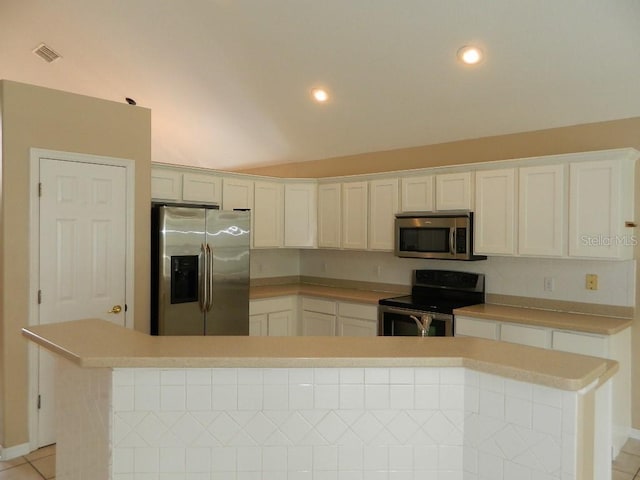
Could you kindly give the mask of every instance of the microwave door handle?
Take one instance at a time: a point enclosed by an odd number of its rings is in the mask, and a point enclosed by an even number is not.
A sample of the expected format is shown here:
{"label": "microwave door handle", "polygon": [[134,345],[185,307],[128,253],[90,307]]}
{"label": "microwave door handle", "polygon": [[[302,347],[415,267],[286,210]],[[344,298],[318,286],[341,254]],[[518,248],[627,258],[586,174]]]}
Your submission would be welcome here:
{"label": "microwave door handle", "polygon": [[456,244],[455,246],[456,238],[455,234],[456,228],[451,226],[449,234],[449,239],[450,253],[451,255],[455,255],[456,251]]}

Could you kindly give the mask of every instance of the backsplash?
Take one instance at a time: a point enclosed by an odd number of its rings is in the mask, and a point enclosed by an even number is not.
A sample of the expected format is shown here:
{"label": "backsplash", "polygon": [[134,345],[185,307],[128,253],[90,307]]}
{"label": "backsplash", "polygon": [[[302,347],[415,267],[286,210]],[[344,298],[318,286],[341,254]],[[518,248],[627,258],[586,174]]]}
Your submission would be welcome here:
{"label": "backsplash", "polygon": [[[411,284],[411,274],[413,269],[444,269],[476,272],[486,274],[486,290],[488,294],[504,295],[630,307],[635,306],[635,261],[607,261],[506,257],[491,257],[484,261],[468,262],[398,258],[389,252],[372,252],[333,250],[251,250],[251,278],[262,278],[296,275],[406,285]],[[585,285],[585,274],[598,274],[598,290],[586,290]],[[553,279],[553,291],[545,291],[545,278]]]}

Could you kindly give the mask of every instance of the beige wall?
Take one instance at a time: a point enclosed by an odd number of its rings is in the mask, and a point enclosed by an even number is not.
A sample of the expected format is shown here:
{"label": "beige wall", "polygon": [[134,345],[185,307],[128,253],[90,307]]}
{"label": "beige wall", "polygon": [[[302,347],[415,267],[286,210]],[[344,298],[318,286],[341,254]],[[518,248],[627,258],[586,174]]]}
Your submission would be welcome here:
{"label": "beige wall", "polygon": [[[483,138],[433,145],[333,158],[315,161],[244,169],[244,173],[285,177],[304,177],[315,178],[431,167],[558,154],[616,148],[631,147],[640,150],[640,116],[627,119]],[[632,401],[633,427],[640,430],[640,307],[640,269],[636,267],[636,305],[632,338]],[[640,214],[640,191],[635,194],[636,205],[635,210],[637,220]],[[636,185],[640,187],[640,165],[637,165]],[[640,257],[640,247],[636,258]]]}
{"label": "beige wall", "polygon": [[431,167],[557,154],[626,147],[633,147],[640,150],[640,117],[628,119],[498,136],[416,147],[354,155],[313,161],[252,168],[240,170],[245,173],[283,177],[302,177],[315,178]]}
{"label": "beige wall", "polygon": [[20,329],[28,323],[29,301],[29,177],[30,147],[54,150],[135,159],[136,186],[135,205],[135,329],[148,331],[149,317],[149,219],[151,144],[151,112],[147,109],[9,81],[3,79],[0,83],[0,116],[2,136],[2,186],[0,210],[0,375],[0,444],[7,448],[28,442],[28,343],[21,337]]}

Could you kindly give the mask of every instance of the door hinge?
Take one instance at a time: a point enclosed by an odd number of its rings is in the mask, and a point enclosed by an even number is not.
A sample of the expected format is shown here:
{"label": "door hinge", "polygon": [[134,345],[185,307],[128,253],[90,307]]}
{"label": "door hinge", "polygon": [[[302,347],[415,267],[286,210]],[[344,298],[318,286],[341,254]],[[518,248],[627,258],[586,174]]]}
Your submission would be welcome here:
{"label": "door hinge", "polygon": [[37,402],[37,408],[40,409],[41,409],[41,395],[38,395]]}
{"label": "door hinge", "polygon": [[42,197],[42,183],[40,183],[42,182],[38,183],[38,196],[41,197]]}
{"label": "door hinge", "polygon": [[38,304],[41,304],[42,302],[42,291],[40,290],[38,290],[37,296],[37,300]]}

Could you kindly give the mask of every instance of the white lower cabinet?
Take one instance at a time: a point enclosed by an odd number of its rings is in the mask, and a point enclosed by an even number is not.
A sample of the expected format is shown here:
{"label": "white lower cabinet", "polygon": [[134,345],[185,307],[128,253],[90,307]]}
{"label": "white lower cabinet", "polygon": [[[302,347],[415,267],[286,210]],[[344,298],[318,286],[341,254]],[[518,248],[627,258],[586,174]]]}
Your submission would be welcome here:
{"label": "white lower cabinet", "polygon": [[482,320],[468,317],[456,316],[454,326],[455,332],[455,336],[463,337],[464,336],[482,338],[494,340],[498,340],[499,336],[500,326],[497,322],[489,320]]}
{"label": "white lower cabinet", "polygon": [[301,303],[302,335],[373,336],[377,336],[377,306],[348,302],[338,302],[331,300],[308,297],[303,297]]}
{"label": "white lower cabinet", "polygon": [[592,335],[563,331],[553,331],[552,347],[553,349],[567,352],[593,356],[602,357],[607,357],[609,353],[607,347],[607,337],[599,335]]}
{"label": "white lower cabinet", "polygon": [[500,326],[500,339],[501,341],[542,348],[551,348],[551,333],[550,329],[510,324],[505,323]]}
{"label": "white lower cabinet", "polygon": [[373,305],[359,304],[347,302],[339,302],[338,307],[338,336],[377,336],[377,306]]}
{"label": "white lower cabinet", "polygon": [[250,301],[249,336],[291,336],[297,334],[296,321],[297,300],[295,296],[286,296],[267,299],[253,300]]}
{"label": "white lower cabinet", "polygon": [[302,335],[307,336],[335,336],[336,316],[329,314],[302,310]]}
{"label": "white lower cabinet", "polygon": [[268,314],[254,314],[249,316],[249,336],[268,336]]}
{"label": "white lower cabinet", "polygon": [[331,300],[327,300],[310,297],[303,297],[301,301],[302,335],[309,336],[334,336],[336,333],[336,302]]}

